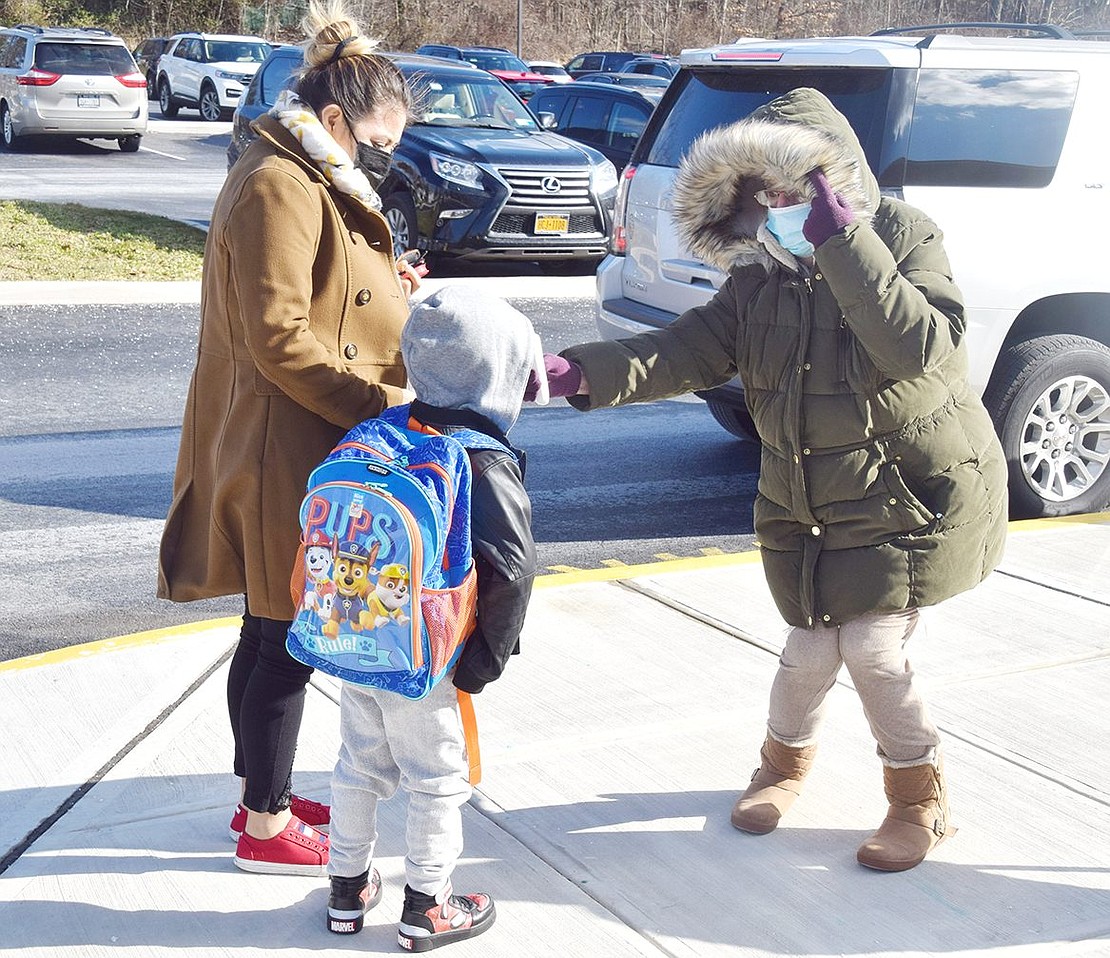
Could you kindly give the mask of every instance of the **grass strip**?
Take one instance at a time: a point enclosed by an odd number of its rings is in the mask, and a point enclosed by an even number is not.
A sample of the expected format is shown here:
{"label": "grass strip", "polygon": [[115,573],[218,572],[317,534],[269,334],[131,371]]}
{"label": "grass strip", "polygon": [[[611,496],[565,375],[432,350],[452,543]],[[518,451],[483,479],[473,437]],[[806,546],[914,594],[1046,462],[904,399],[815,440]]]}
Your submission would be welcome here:
{"label": "grass strip", "polygon": [[128,211],[90,208],[75,203],[57,204],[13,200],[0,203],[0,281],[29,280],[79,281],[92,280],[178,281],[200,279],[205,233],[197,228],[163,217]]}

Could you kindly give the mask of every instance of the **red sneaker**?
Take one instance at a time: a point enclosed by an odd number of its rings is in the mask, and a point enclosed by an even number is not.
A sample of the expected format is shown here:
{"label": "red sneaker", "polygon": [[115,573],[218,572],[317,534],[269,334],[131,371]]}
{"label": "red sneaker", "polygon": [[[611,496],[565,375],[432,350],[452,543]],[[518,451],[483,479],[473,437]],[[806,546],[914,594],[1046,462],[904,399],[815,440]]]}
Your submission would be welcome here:
{"label": "red sneaker", "polygon": [[[296,795],[292,795],[290,809],[293,815],[317,830],[326,834],[329,830],[330,824],[330,806],[307,799]],[[241,803],[236,806],[229,827],[229,833],[232,841],[237,842],[246,827],[247,811]]]}
{"label": "red sneaker", "polygon": [[493,924],[496,916],[493,899],[487,894],[455,895],[449,883],[439,898],[418,893],[406,885],[402,916],[398,931],[398,943],[405,951],[422,952],[481,934]]}
{"label": "red sneaker", "polygon": [[328,837],[321,832],[293,817],[283,832],[271,839],[263,840],[254,838],[244,831],[239,837],[234,862],[242,870],[255,873],[317,876],[325,874],[329,856]]}

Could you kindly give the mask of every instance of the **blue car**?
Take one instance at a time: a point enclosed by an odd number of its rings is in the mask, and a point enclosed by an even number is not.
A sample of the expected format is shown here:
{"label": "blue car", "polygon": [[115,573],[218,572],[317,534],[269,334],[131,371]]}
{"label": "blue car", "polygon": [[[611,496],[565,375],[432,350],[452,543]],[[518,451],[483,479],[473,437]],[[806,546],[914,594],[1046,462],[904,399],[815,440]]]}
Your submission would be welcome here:
{"label": "blue car", "polygon": [[[617,186],[617,169],[600,152],[545,129],[520,99],[490,73],[443,59],[388,53],[417,93],[420,118],[406,129],[381,190],[383,212],[393,232],[395,253],[418,248],[432,253],[471,260],[600,260],[606,253]],[[270,108],[304,58],[298,46],[276,48],[261,66],[235,114],[228,154],[229,168],[256,136],[249,124]]]}

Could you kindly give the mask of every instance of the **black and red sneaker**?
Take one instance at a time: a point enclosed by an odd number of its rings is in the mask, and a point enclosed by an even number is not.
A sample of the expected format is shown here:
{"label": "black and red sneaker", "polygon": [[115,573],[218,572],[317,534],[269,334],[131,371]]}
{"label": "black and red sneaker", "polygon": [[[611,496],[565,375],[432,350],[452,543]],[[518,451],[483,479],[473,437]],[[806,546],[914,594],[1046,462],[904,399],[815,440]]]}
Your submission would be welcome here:
{"label": "black and red sneaker", "polygon": [[422,952],[481,934],[493,924],[496,916],[493,899],[487,894],[454,895],[449,883],[440,896],[430,896],[416,892],[406,885],[403,911],[398,932],[398,944],[407,951]]}
{"label": "black and red sneaker", "polygon": [[376,867],[371,873],[365,872],[354,878],[331,876],[327,913],[327,931],[338,934],[353,934],[362,931],[365,913],[379,903],[382,893],[381,879]]}

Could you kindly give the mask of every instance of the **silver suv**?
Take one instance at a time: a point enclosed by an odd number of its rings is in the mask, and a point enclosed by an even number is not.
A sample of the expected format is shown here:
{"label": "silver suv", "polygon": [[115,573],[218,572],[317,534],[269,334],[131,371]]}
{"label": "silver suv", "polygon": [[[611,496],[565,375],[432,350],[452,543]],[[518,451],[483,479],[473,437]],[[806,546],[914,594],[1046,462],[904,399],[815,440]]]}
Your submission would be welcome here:
{"label": "silver suv", "polygon": [[[853,124],[883,191],[921,208],[944,229],[946,249],[966,301],[971,382],[982,392],[1010,463],[1011,514],[1018,516],[1058,515],[1099,510],[1110,501],[1110,274],[1105,261],[1110,220],[1110,155],[1104,115],[1110,92],[1110,45],[1075,38],[1061,28],[1041,25],[1042,37],[945,36],[941,28],[914,28],[866,37],[749,41],[682,53],[681,67],[644,133],[622,178],[610,250],[597,276],[598,324],[604,337],[622,337],[667,324],[687,309],[710,299],[725,275],[695,258],[679,241],[669,205],[678,164],[693,141],[707,130],[736,120],[789,89],[805,86],[821,89]],[[757,439],[738,380],[702,395],[719,424],[738,437]]]}
{"label": "silver suv", "polygon": [[100,28],[69,29],[22,25],[0,31],[0,127],[5,149],[16,150],[22,137],[34,135],[116,139],[124,152],[136,152],[148,123],[146,83],[123,40]]}

